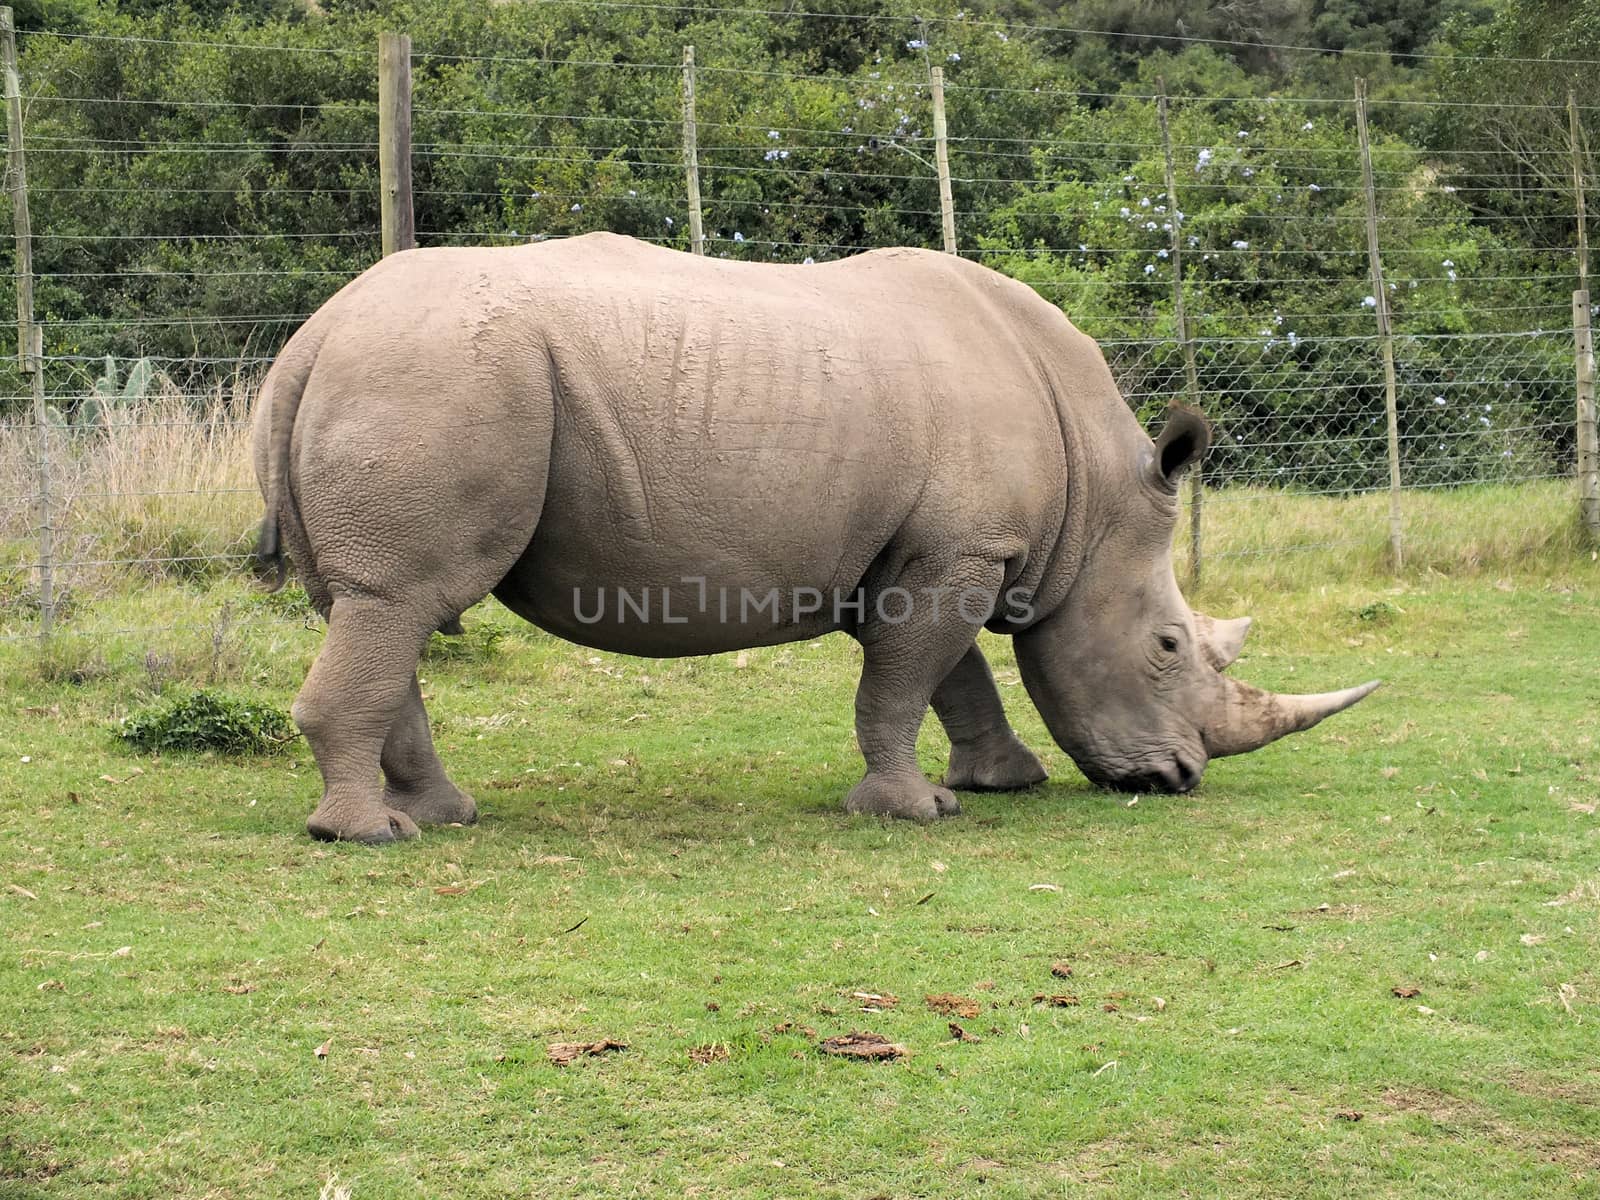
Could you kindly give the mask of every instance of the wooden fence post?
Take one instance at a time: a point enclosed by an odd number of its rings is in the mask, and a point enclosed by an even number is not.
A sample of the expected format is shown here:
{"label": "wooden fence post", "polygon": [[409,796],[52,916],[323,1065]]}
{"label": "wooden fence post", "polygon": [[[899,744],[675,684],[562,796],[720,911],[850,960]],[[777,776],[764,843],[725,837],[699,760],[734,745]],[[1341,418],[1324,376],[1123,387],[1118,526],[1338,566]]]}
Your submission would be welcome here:
{"label": "wooden fence post", "polygon": [[930,73],[936,165],[942,223],[943,250],[951,254],[958,254],[958,247],[947,147],[947,129],[944,96],[943,72],[941,67],[931,67]]}
{"label": "wooden fence post", "polygon": [[408,34],[380,33],[379,41],[378,119],[382,230],[382,252],[384,256],[416,246],[413,201],[411,151],[411,44]]}
{"label": "wooden fence post", "polygon": [[27,199],[22,109],[13,10],[5,6],[0,9],[0,67],[3,71],[8,142],[7,186],[14,211],[18,355],[21,372],[31,378],[32,409],[37,441],[37,468],[40,636],[43,643],[50,638],[54,615],[53,542],[50,473],[51,428],[45,401],[42,328],[35,323],[30,218]]}
{"label": "wooden fence post", "polygon": [[1588,291],[1587,277],[1589,265],[1584,164],[1584,143],[1574,91],[1568,90],[1569,139],[1572,164],[1574,197],[1576,205],[1577,260],[1578,289]]}
{"label": "wooden fence post", "polygon": [[695,102],[695,71],[694,46],[688,45],[683,48],[683,149],[690,232],[690,249],[694,254],[705,255],[705,245],[698,165]]}
{"label": "wooden fence post", "polygon": [[1577,262],[1578,288],[1573,295],[1573,316],[1576,368],[1576,461],[1580,522],[1592,537],[1600,538],[1600,432],[1597,428],[1595,364],[1591,320],[1590,295],[1588,285],[1588,243],[1586,210],[1584,141],[1574,94],[1568,91],[1569,130],[1577,227]]}
{"label": "wooden fence post", "polygon": [[[1158,77],[1157,111],[1163,147],[1166,195],[1171,233],[1170,251],[1173,273],[1173,298],[1175,327],[1184,358],[1188,401],[1194,407],[1199,408],[1199,384],[1194,346],[1187,326],[1183,291],[1181,215],[1175,185],[1175,171],[1168,117],[1168,103],[1163,77]],[[1203,503],[1204,495],[1203,462],[1198,462],[1190,469],[1191,536],[1190,559],[1190,584],[1196,588],[1201,582],[1203,566]]]}
{"label": "wooden fence post", "polygon": [[1392,328],[1380,254],[1377,210],[1367,122],[1365,78],[1357,78],[1355,86],[1355,98],[1362,178],[1365,200],[1366,224],[1370,270],[1384,366],[1389,476],[1389,538],[1393,568],[1397,571],[1403,567],[1403,541],[1401,507],[1401,483],[1397,409],[1397,389]]}
{"label": "wooden fence post", "polygon": [[1595,361],[1590,316],[1590,295],[1587,289],[1578,289],[1573,295],[1577,396],[1577,474],[1581,523],[1592,536],[1600,536],[1600,432],[1597,428]]}

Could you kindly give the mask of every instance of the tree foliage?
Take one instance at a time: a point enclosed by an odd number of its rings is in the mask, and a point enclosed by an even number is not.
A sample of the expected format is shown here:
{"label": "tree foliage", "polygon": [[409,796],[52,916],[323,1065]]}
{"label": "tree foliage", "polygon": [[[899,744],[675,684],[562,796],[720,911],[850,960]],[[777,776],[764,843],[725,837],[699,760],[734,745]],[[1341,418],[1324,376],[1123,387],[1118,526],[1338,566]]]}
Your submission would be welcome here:
{"label": "tree foliage", "polygon": [[[682,47],[697,47],[700,166],[710,252],[799,263],[886,244],[940,244],[927,83],[931,65],[945,68],[960,236],[989,263],[1030,282],[1102,340],[1159,338],[1133,375],[1161,398],[1183,388],[1171,308],[1174,222],[1207,406],[1229,425],[1279,431],[1217,461],[1221,477],[1270,478],[1283,457],[1272,446],[1335,441],[1382,418],[1380,379],[1351,370],[1351,338],[1372,332],[1363,204],[1348,94],[1355,74],[1371,79],[1383,247],[1402,344],[1402,385],[1427,398],[1401,415],[1409,447],[1472,438],[1461,477],[1506,454],[1559,460],[1568,446],[1506,432],[1541,427],[1566,399],[1533,382],[1522,358],[1496,375],[1470,337],[1519,333],[1566,302],[1573,232],[1564,102],[1587,68],[1550,59],[1600,59],[1600,20],[1583,4],[1536,0],[1352,3],[1341,0],[1248,0],[1220,7],[1185,1],[912,5],[908,0],[820,0],[795,17],[708,5],[603,7],[572,0],[536,4],[396,3],[69,3],[20,9],[38,310],[57,370],[92,377],[105,360],[154,356],[170,375],[270,357],[300,319],[378,255],[375,41],[380,29],[405,29],[414,44],[414,182],[419,240],[426,245],[524,241],[604,228],[687,246],[680,135]],[[1153,92],[1170,93],[1177,194],[1167,195]],[[1347,485],[1366,481],[1367,466],[1332,464]],[[1484,94],[1526,107],[1470,105]]]}

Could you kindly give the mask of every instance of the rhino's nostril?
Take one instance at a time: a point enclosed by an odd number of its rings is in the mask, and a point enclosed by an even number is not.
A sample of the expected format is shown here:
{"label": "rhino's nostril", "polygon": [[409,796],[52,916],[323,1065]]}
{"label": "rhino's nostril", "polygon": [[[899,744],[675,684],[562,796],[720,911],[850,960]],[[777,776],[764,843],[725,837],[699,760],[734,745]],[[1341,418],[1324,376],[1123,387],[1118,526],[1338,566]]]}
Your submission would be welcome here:
{"label": "rhino's nostril", "polygon": [[1193,766],[1180,756],[1175,758],[1174,763],[1176,774],[1176,785],[1174,790],[1178,792],[1187,792],[1191,790],[1199,783],[1201,776],[1201,770]]}

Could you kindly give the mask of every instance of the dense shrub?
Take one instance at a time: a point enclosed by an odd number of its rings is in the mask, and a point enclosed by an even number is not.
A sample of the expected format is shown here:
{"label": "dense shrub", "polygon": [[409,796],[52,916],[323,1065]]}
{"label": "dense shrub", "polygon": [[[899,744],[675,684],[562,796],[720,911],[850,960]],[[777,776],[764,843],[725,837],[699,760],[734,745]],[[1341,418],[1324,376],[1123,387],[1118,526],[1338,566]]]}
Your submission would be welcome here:
{"label": "dense shrub", "polygon": [[153,753],[210,751],[230,755],[251,755],[275,753],[299,736],[287,713],[255,700],[245,700],[204,689],[156,702],[127,716],[114,729],[117,737],[136,750]]}

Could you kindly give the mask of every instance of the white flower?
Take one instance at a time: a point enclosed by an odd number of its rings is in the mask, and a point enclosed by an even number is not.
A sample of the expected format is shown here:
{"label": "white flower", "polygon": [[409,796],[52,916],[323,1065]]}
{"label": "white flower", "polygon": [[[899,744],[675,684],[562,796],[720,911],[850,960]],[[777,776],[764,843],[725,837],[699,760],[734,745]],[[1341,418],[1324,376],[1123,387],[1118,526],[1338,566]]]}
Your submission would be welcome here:
{"label": "white flower", "polygon": [[1315,183],[1308,184],[1308,191],[1315,193],[1322,190],[1319,185]]}
{"label": "white flower", "polygon": [[1087,253],[1089,249],[1088,244],[1080,243],[1078,249],[1083,253]]}
{"label": "white flower", "polygon": [[733,235],[733,241],[736,243],[741,243],[745,240],[742,232],[736,232]]}
{"label": "white flower", "polygon": [[1302,131],[1311,131],[1314,127],[1313,121],[1307,119],[1301,127]]}
{"label": "white flower", "polygon": [[636,189],[629,189],[628,192],[629,197],[637,197],[637,193]]}
{"label": "white flower", "polygon": [[1157,268],[1154,264],[1147,263],[1144,267],[1144,274],[1147,276],[1154,274]]}
{"label": "white flower", "polygon": [[1125,218],[1131,217],[1131,210],[1126,206],[1124,206],[1119,209],[1119,215]]}
{"label": "white flower", "polygon": [[1123,182],[1130,183],[1135,181],[1135,176],[1131,174],[1125,174],[1123,177]]}
{"label": "white flower", "polygon": [[674,219],[669,216],[665,217],[665,222],[668,227],[672,227],[674,224]]}
{"label": "white flower", "polygon": [[1213,157],[1213,151],[1208,148],[1203,148],[1198,152],[1197,161],[1195,169],[1197,172],[1209,165]]}
{"label": "white flower", "polygon": [[1453,282],[1457,281],[1457,273],[1453,270],[1448,270],[1447,275],[1449,281]]}
{"label": "white flower", "polygon": [[1155,222],[1145,222],[1145,229],[1148,231],[1154,231],[1158,228]]}
{"label": "white flower", "polygon": [[803,261],[802,265],[814,265],[814,260],[811,256],[807,256]]}
{"label": "white flower", "polygon": [[1241,169],[1242,176],[1247,179],[1253,177],[1254,172],[1252,167],[1246,166]]}
{"label": "white flower", "polygon": [[578,212],[582,211],[582,207],[581,203],[574,203],[569,210],[572,212]]}
{"label": "white flower", "polygon": [[1434,404],[1437,406],[1444,406],[1446,403],[1446,398],[1442,395],[1436,395],[1433,399]]}
{"label": "white flower", "polygon": [[1190,235],[1187,240],[1188,244],[1191,248],[1197,247],[1199,243],[1199,237],[1195,235]]}
{"label": "white flower", "polygon": [[776,130],[769,130],[767,135],[770,140],[780,140],[781,136],[780,131]]}
{"label": "white flower", "polygon": [[947,61],[953,63],[959,63],[961,60],[961,55],[957,52],[952,52],[947,55]]}
{"label": "white flower", "polygon": [[1362,306],[1368,308],[1376,308],[1377,304],[1376,296],[1368,295],[1362,301]]}
{"label": "white flower", "polygon": [[996,30],[995,32],[998,39],[1004,43],[1009,41],[1008,37],[1002,30]]}
{"label": "white flower", "polygon": [[1447,259],[1442,261],[1442,266],[1445,268],[1450,268],[1455,265],[1452,260]]}
{"label": "white flower", "polygon": [[927,44],[925,40],[921,39],[911,39],[906,42],[906,49],[915,51],[924,49]]}
{"label": "white flower", "polygon": [[1249,247],[1249,242],[1242,240],[1234,240],[1231,244],[1232,248],[1236,250],[1247,250]]}
{"label": "white flower", "polygon": [[1142,197],[1139,202],[1139,206],[1143,208],[1148,208],[1151,206],[1152,202],[1149,197]]}
{"label": "white flower", "polygon": [[1169,257],[1169,251],[1164,248],[1157,250],[1157,257],[1161,259],[1165,259]]}
{"label": "white flower", "polygon": [[1249,131],[1245,130],[1238,130],[1237,137],[1241,139],[1245,138],[1249,136]]}

